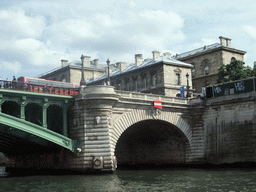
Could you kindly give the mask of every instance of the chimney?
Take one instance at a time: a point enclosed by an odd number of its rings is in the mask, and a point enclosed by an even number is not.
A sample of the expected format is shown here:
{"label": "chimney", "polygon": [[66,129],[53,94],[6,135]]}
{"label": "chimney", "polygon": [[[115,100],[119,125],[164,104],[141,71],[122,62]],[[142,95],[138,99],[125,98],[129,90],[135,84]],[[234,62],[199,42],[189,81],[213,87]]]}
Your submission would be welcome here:
{"label": "chimney", "polygon": [[95,59],[93,60],[94,62],[95,67],[97,67],[99,63],[99,59]]}
{"label": "chimney", "polygon": [[68,66],[68,60],[61,60],[61,62],[62,68]]}
{"label": "chimney", "polygon": [[92,57],[88,56],[84,56],[83,63],[84,67],[90,67],[90,58]]}
{"label": "chimney", "polygon": [[170,58],[171,57],[171,53],[167,52],[163,54],[165,57]]}
{"label": "chimney", "polygon": [[224,46],[231,47],[231,39],[220,36],[219,39],[220,37],[220,44]]}
{"label": "chimney", "polygon": [[124,62],[117,62],[116,64],[118,69],[119,67],[120,71],[123,71],[126,67],[126,63]]}
{"label": "chimney", "polygon": [[153,60],[156,61],[160,56],[160,52],[155,50],[153,52],[152,50],[153,56]]}
{"label": "chimney", "polygon": [[141,65],[143,61],[143,57],[142,54],[135,54],[135,65],[137,66]]}

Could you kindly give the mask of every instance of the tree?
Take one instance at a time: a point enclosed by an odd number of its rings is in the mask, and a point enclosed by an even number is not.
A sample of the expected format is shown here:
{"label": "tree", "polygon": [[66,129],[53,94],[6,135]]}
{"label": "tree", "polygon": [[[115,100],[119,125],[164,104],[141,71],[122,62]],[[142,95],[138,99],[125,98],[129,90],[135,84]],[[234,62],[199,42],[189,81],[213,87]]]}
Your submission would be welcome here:
{"label": "tree", "polygon": [[239,60],[234,60],[236,61],[231,61],[230,64],[225,65],[221,65],[221,66],[219,69],[217,83],[221,83],[231,81],[243,79],[245,79],[253,76],[254,72],[256,75],[256,69],[255,65],[253,71],[250,66],[244,66],[245,63]]}

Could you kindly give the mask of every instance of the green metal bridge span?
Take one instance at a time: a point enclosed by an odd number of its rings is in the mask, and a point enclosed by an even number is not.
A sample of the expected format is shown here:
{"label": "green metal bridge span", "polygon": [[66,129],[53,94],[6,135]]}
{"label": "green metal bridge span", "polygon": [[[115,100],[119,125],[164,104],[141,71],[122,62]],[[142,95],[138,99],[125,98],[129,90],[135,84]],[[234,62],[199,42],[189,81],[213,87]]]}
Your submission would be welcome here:
{"label": "green metal bridge span", "polygon": [[71,96],[49,94],[12,90],[4,89],[0,89],[0,151],[9,154],[13,152],[18,152],[17,148],[20,144],[24,146],[29,145],[41,146],[46,148],[50,146],[55,145],[65,148],[74,153],[75,153],[80,144],[79,140],[68,138],[68,108],[73,102],[73,97]]}

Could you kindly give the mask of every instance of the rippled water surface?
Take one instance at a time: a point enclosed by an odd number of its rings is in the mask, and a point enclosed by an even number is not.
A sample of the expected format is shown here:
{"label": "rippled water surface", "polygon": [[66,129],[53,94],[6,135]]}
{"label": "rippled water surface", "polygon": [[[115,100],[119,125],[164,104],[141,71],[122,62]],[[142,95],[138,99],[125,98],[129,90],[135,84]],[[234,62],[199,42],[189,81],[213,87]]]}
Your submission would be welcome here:
{"label": "rippled water surface", "polygon": [[164,170],[117,170],[114,174],[98,175],[75,175],[53,176],[32,176],[20,177],[0,178],[0,191],[78,191],[152,191],[219,191],[256,191],[256,169],[252,170],[234,169],[210,169],[212,170],[204,169],[168,169]]}

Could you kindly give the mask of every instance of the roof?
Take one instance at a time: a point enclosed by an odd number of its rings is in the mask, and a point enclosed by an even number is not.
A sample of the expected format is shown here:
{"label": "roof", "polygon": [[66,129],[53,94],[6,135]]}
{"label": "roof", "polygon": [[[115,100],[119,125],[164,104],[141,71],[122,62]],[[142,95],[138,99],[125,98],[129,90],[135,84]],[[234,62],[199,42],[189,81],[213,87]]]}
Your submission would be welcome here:
{"label": "roof", "polygon": [[[102,69],[107,65],[105,64],[98,64],[97,67],[94,63],[94,62],[91,61],[90,64],[90,68],[98,69]],[[67,64],[70,66],[82,67],[80,66],[82,66],[82,62],[78,60],[74,60],[76,61],[73,61]]]}
{"label": "roof", "polygon": [[[74,66],[72,67],[82,68],[82,62],[77,60],[71,62],[69,62],[68,65],[64,67],[61,66],[53,69],[49,71],[42,74],[37,75],[36,77],[43,77],[56,72],[67,67],[68,66],[70,67]],[[90,68],[94,69],[98,69],[103,70],[105,68],[106,64],[98,64],[97,66],[93,63],[95,62],[90,62]]]}
{"label": "roof", "polygon": [[[140,69],[148,66],[152,66],[162,62],[168,63],[176,65],[181,65],[189,67],[192,67],[192,65],[181,61],[179,61],[173,58],[162,56],[155,60],[151,59],[144,61],[141,65],[135,66],[137,65],[131,65],[126,68],[122,71],[118,70],[113,71],[110,75],[110,77],[113,77],[122,74],[134,71],[138,69]],[[85,81],[88,83],[90,83],[106,79],[108,77],[107,74],[105,74],[100,76],[96,79],[92,79]]]}
{"label": "roof", "polygon": [[226,48],[238,51],[245,53],[247,52],[239,50],[226,46],[222,45],[219,43],[213,43],[215,44],[207,45],[206,45],[200,48],[196,49],[186,52],[179,54],[177,54],[171,58],[180,59],[190,56],[201,53],[206,52],[210,50],[211,50],[222,47],[225,48]]}
{"label": "roof", "polygon": [[174,56],[173,57],[173,58],[178,59],[179,59],[189,56],[199,53],[200,53],[210,50],[220,47],[222,47],[224,46],[219,43],[215,43],[210,45],[204,45],[206,46],[197,49],[186,52],[185,53],[177,54]]}

